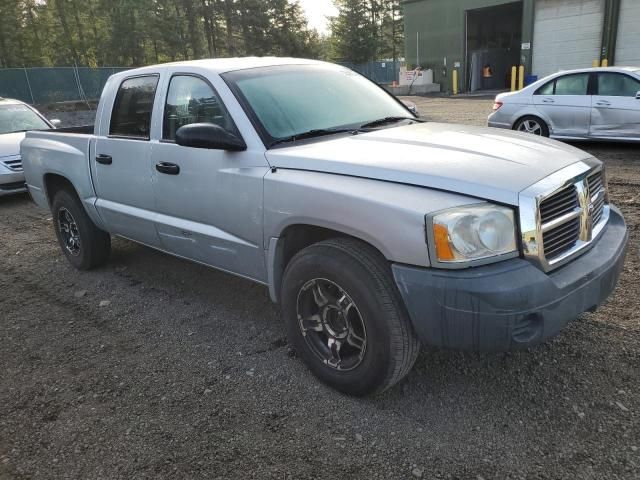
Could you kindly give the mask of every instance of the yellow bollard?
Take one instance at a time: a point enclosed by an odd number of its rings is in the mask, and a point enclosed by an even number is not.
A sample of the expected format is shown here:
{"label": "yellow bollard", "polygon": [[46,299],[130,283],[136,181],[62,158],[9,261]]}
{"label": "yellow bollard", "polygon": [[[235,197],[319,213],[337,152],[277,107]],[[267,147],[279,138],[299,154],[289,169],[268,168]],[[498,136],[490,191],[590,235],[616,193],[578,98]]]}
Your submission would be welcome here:
{"label": "yellow bollard", "polygon": [[602,62],[602,67],[608,67],[608,59],[603,59]]}
{"label": "yellow bollard", "polygon": [[512,66],[511,73],[511,90],[512,92],[516,91],[517,73],[517,68],[516,66]]}
{"label": "yellow bollard", "polygon": [[454,69],[452,74],[453,90],[453,95],[457,95],[458,93],[458,71],[455,69]]}
{"label": "yellow bollard", "polygon": [[519,88],[517,89],[522,90],[524,87],[524,76],[525,68],[522,64],[519,68],[519,75],[518,82]]}
{"label": "yellow bollard", "polygon": [[599,67],[600,64],[599,60],[594,60],[592,63],[592,67],[595,68]]}

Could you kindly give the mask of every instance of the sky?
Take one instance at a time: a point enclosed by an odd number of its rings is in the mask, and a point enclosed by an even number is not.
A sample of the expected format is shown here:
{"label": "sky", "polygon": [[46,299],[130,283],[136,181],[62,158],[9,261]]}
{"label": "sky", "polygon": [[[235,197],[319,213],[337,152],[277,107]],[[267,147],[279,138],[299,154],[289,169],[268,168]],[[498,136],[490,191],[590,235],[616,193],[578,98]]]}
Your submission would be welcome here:
{"label": "sky", "polygon": [[337,10],[333,4],[332,0],[299,0],[299,1],[305,12],[311,27],[316,29],[323,34],[328,33],[328,22],[326,18],[328,16],[333,16],[337,14]]}

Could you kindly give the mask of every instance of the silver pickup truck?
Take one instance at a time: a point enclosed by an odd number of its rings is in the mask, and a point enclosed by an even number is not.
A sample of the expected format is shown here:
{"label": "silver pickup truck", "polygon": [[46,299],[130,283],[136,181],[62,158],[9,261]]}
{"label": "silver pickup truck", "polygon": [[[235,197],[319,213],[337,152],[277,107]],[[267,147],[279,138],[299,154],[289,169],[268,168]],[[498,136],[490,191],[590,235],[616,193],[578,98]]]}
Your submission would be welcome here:
{"label": "silver pickup truck", "polygon": [[98,107],[95,130],[29,132],[20,147],[29,191],[37,204],[52,211],[54,227],[64,254],[75,268],[91,269],[107,262],[112,234],[267,285],[273,302],[280,302],[290,342],[315,375],[335,388],[354,395],[378,394],[396,383],[412,368],[421,343],[461,349],[499,351],[530,346],[553,336],[584,311],[595,309],[612,293],[623,265],[628,235],[621,213],[609,203],[603,164],[588,154],[568,145],[515,132],[424,122],[375,84],[343,67],[309,60],[255,58],[207,60],[147,67],[116,74],[108,80]]}

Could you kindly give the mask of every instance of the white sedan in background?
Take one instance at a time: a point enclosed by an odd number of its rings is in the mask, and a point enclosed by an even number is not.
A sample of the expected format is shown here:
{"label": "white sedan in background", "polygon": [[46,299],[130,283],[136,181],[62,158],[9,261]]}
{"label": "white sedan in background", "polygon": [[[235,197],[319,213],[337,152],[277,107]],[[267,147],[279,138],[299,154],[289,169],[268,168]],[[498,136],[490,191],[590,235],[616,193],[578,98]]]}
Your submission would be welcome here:
{"label": "white sedan in background", "polygon": [[500,94],[495,98],[494,113],[489,116],[488,126],[516,130],[542,136],[560,139],[587,139],[633,141],[640,141],[640,67],[611,67],[607,68],[593,68],[560,72],[540,80],[519,91]]}
{"label": "white sedan in background", "polygon": [[0,98],[0,196],[8,195],[27,191],[25,181],[20,154],[20,144],[24,137],[27,130],[36,130],[51,129],[60,123],[59,120],[48,120],[35,109],[24,103],[17,100]]}

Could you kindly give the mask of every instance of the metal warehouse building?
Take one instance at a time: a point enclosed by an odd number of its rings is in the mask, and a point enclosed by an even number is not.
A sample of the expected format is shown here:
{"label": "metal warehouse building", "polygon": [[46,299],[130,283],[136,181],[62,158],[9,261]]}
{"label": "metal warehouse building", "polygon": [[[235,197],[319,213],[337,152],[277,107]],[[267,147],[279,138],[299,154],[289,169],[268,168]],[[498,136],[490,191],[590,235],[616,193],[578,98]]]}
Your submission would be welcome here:
{"label": "metal warehouse building", "polygon": [[524,65],[526,74],[542,77],[560,70],[589,67],[606,59],[609,65],[623,65],[640,66],[640,0],[404,0],[406,56],[407,64],[433,69],[435,82],[440,83],[444,92],[452,89],[452,70],[458,70],[460,91],[495,90],[508,88],[510,84],[511,66]]}

